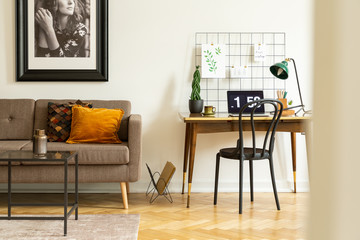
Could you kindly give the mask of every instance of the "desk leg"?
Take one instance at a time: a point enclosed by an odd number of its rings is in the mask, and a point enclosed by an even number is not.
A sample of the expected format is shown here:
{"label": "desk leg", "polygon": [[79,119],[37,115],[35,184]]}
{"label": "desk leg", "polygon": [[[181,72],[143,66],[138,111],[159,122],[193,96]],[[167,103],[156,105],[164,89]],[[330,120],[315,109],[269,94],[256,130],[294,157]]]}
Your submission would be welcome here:
{"label": "desk leg", "polygon": [[312,124],[310,123],[306,126],[305,137],[306,144],[307,160],[308,170],[309,180],[310,182],[310,164],[312,149],[312,142],[313,138],[312,137]]}
{"label": "desk leg", "polygon": [[182,190],[182,194],[184,194],[184,189],[186,176],[187,168],[188,158],[190,142],[190,123],[186,123],[185,141],[184,150],[184,154],[183,171],[183,179]]}
{"label": "desk leg", "polygon": [[291,138],[292,154],[292,160],[293,170],[294,186],[294,193],[296,193],[296,132],[291,132]]}
{"label": "desk leg", "polygon": [[194,123],[192,125],[191,123],[190,136],[190,154],[189,165],[188,184],[188,193],[187,204],[187,208],[191,207],[190,206],[190,198],[192,179],[193,171],[195,155],[196,144],[197,132],[197,125],[198,124]]}

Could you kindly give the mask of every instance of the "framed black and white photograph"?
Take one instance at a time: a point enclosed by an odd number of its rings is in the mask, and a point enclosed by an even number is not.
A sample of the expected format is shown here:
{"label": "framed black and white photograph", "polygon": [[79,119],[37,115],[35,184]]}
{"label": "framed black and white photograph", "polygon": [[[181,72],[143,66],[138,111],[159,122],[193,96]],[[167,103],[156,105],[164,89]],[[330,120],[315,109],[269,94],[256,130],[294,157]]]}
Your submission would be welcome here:
{"label": "framed black and white photograph", "polygon": [[108,0],[16,0],[16,23],[17,27],[16,34],[16,62],[16,81],[108,81]]}

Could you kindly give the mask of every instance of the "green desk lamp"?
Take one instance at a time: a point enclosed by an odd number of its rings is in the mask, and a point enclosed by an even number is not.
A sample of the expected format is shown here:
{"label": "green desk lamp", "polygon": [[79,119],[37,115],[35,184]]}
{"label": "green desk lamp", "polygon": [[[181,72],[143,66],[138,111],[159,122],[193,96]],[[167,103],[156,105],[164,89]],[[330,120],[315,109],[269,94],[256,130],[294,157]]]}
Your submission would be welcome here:
{"label": "green desk lamp", "polygon": [[296,108],[300,107],[300,109],[294,114],[297,115],[301,110],[305,113],[303,114],[311,113],[311,110],[306,111],[305,109],[305,105],[303,103],[298,76],[296,66],[294,59],[290,58],[286,58],[285,60],[280,63],[277,63],[271,66],[270,69],[271,73],[276,77],[280,79],[285,80],[288,78],[288,62],[291,61],[292,61],[294,65],[297,82],[301,105],[294,106],[284,109],[284,110]]}

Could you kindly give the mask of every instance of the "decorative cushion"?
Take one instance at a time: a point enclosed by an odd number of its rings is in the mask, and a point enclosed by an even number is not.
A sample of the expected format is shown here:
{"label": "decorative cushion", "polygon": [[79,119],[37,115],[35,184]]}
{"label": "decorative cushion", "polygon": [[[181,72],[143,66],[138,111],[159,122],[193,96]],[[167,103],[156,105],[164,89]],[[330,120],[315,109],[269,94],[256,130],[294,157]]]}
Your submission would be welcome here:
{"label": "decorative cushion", "polygon": [[71,131],[69,139],[65,142],[70,143],[121,143],[121,142],[117,134],[119,130],[124,111],[120,109],[92,108],[93,109],[74,106],[72,110],[72,116]]}
{"label": "decorative cushion", "polygon": [[80,106],[89,108],[93,108],[92,107],[91,103],[84,103],[79,100],[74,103],[70,102],[67,104],[58,104],[51,102],[48,103],[48,125],[47,134],[49,142],[65,142],[70,135],[71,130],[72,112],[72,106]]}

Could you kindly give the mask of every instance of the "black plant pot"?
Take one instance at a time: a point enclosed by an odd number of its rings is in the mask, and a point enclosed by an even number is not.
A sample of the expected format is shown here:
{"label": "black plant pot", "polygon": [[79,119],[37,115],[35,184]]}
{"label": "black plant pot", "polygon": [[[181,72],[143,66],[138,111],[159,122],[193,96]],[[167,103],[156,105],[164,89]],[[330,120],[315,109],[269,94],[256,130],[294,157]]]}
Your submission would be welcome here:
{"label": "black plant pot", "polygon": [[202,99],[200,100],[189,100],[189,107],[190,113],[201,113],[203,109],[203,101]]}

